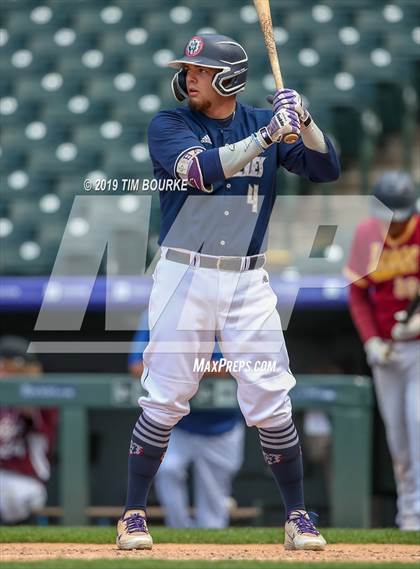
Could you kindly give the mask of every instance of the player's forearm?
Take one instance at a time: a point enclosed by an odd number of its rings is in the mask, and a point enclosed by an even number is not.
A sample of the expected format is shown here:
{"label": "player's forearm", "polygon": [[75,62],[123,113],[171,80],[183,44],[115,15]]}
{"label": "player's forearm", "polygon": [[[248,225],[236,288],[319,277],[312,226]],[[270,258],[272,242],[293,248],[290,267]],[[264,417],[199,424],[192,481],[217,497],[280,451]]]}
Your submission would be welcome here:
{"label": "player's forearm", "polygon": [[375,320],[373,309],[369,297],[368,288],[362,288],[354,284],[350,284],[349,304],[350,312],[354,323],[364,344],[369,338],[380,336]]}
{"label": "player's forearm", "polygon": [[265,150],[258,141],[254,133],[248,137],[233,144],[229,144],[225,146],[205,151],[199,154],[198,158],[205,183],[210,184],[226,179],[232,176],[243,169],[251,160],[261,154]]}
{"label": "player's forearm", "polygon": [[249,136],[244,139],[233,144],[228,144],[218,149],[219,157],[223,173],[225,178],[229,178],[243,169],[249,162],[275,143],[279,143],[287,134],[298,134],[299,130],[299,120],[297,114],[289,109],[282,109],[275,113],[267,125],[260,128]]}
{"label": "player's forearm", "polygon": [[308,114],[307,124],[302,124],[301,133],[301,137],[303,142],[305,146],[311,150],[325,154],[328,153],[328,147],[323,133],[320,129],[315,123],[313,119]]}
{"label": "player's forearm", "polygon": [[203,151],[197,150],[193,156],[183,157],[179,159],[177,173],[182,179],[186,179],[190,185],[207,192],[211,191],[211,185],[215,182],[230,178],[242,170],[246,165],[272,145],[281,141],[285,135],[298,132],[298,116],[290,110],[284,109],[275,113],[268,124],[260,128],[249,136],[237,142],[214,149]]}

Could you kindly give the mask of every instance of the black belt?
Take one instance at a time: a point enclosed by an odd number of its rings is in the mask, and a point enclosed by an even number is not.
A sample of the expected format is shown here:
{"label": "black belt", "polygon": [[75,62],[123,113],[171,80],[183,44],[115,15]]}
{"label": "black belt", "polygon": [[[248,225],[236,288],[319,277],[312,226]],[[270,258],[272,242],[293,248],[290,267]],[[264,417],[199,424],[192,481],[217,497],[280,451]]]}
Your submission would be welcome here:
{"label": "black belt", "polygon": [[196,266],[202,268],[209,268],[227,271],[233,271],[238,272],[258,269],[263,267],[265,263],[265,255],[257,255],[248,257],[244,257],[247,261],[242,269],[242,257],[213,257],[195,254],[195,258],[198,259],[198,262],[191,261],[191,257],[189,253],[168,249],[165,256],[166,259],[175,262],[188,265]]}

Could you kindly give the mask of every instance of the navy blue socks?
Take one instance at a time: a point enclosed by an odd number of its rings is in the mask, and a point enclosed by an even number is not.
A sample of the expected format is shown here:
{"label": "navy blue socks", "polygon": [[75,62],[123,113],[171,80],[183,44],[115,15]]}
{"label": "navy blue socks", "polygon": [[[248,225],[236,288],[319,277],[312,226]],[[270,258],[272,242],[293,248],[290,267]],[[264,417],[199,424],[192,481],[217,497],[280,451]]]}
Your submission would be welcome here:
{"label": "navy blue socks", "polygon": [[128,482],[127,497],[124,511],[131,510],[145,510],[149,491],[154,477],[163,459],[169,440],[172,427],[167,427],[149,419],[145,413],[142,413],[139,418],[134,428],[130,445],[128,465]]}
{"label": "navy blue socks", "polygon": [[303,486],[303,468],[301,452],[298,435],[292,419],[286,426],[266,429],[259,427],[259,435],[265,462],[270,468],[279,487],[285,507],[287,516],[291,511],[299,509],[305,510]]}

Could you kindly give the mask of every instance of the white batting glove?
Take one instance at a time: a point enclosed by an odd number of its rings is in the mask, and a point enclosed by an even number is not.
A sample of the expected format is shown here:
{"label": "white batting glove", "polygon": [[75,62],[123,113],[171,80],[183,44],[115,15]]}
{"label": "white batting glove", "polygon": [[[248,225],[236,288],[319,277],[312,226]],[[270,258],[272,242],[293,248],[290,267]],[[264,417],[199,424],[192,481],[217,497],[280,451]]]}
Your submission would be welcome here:
{"label": "white batting glove", "polygon": [[[405,323],[401,322],[397,322],[393,327],[391,331],[391,335],[394,340],[399,341],[403,341],[413,339],[420,335],[420,313],[416,313],[411,317],[409,321]],[[394,316],[396,320],[404,320],[406,316],[406,311],[398,311]]]}
{"label": "white batting glove", "polygon": [[398,361],[398,357],[393,352],[391,343],[382,339],[378,337],[372,337],[364,344],[364,348],[367,356],[367,361],[370,366],[379,365],[387,365],[394,362]]}

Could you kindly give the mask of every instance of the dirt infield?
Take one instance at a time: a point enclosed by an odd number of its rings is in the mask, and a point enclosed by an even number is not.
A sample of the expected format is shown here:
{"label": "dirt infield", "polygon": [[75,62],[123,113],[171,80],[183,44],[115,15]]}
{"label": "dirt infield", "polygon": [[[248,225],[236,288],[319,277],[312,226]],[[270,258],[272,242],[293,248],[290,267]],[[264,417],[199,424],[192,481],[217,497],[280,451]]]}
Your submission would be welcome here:
{"label": "dirt infield", "polygon": [[9,544],[5,543],[0,545],[1,561],[32,561],[58,558],[77,559],[151,559],[174,560],[232,560],[291,561],[326,561],[361,562],[365,561],[376,562],[405,562],[420,563],[420,546],[415,545],[351,544],[330,544],[324,552],[287,551],[280,545],[267,544],[237,545],[181,544],[161,544],[155,545],[152,551],[119,551],[115,545],[76,544],[44,543],[17,543]]}

